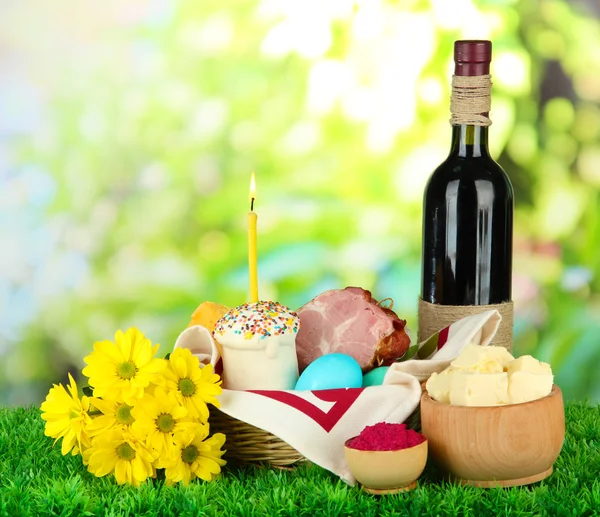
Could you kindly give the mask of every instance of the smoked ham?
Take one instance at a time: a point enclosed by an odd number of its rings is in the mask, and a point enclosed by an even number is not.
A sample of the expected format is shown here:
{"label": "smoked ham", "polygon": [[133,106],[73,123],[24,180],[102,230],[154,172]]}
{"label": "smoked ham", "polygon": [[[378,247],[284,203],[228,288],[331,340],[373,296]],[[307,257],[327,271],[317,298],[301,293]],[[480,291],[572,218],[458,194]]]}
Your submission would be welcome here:
{"label": "smoked ham", "polygon": [[327,291],[319,295],[299,309],[300,327],[296,340],[296,347],[300,372],[313,361],[320,356],[331,353],[343,353],[351,356],[358,361],[364,373],[375,367],[392,363],[406,352],[410,344],[410,339],[405,330],[406,321],[401,319],[389,308],[383,307],[372,297],[370,292],[358,287],[348,287],[342,290],[336,289]]}

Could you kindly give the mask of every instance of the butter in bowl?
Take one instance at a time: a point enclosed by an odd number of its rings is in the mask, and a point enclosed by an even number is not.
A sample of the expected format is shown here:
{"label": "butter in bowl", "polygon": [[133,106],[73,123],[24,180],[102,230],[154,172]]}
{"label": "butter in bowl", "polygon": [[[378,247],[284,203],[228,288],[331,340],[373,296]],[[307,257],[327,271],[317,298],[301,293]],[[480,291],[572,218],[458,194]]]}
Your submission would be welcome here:
{"label": "butter in bowl", "polygon": [[424,470],[427,459],[427,439],[421,434],[413,430],[407,429],[405,424],[395,424],[382,422],[372,426],[368,426],[357,436],[346,441],[344,449],[346,461],[351,472],[366,492],[377,495],[392,494],[411,490],[416,487],[417,480]]}
{"label": "butter in bowl", "polygon": [[565,427],[563,398],[560,389],[554,384],[550,366],[529,356],[515,358],[502,347],[470,345],[443,372],[430,376],[421,400],[421,422],[423,434],[427,437],[432,458],[459,483],[489,488],[526,485],[546,478],[552,473],[553,465],[559,455],[564,441]]}
{"label": "butter in bowl", "polygon": [[438,374],[434,372],[426,384],[427,392],[435,400],[457,406],[493,406],[527,402],[541,398],[550,394],[553,384],[553,375],[549,364],[541,362],[529,355],[523,356],[516,359],[502,346],[482,346],[469,344],[456,359],[451,362],[450,366]]}

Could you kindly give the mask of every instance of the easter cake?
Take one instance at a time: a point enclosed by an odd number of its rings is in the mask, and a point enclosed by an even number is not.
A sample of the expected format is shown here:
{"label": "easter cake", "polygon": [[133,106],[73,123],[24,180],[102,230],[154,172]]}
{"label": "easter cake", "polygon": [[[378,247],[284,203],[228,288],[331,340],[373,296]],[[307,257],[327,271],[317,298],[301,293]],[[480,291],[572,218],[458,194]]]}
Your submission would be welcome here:
{"label": "easter cake", "polygon": [[294,311],[276,302],[268,301],[261,301],[253,303],[246,303],[229,311],[219,319],[215,327],[214,336],[222,351],[224,367],[224,386],[229,389],[245,390],[250,389],[269,389],[280,390],[293,389],[298,379],[298,365],[296,353],[296,337],[300,324],[298,316]]}

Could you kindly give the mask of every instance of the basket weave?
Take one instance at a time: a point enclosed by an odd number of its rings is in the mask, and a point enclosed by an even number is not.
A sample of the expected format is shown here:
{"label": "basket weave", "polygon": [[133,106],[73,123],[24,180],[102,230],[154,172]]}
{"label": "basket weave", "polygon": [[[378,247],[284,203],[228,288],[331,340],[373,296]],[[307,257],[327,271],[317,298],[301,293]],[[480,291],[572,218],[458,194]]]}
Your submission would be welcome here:
{"label": "basket weave", "polygon": [[210,420],[211,432],[220,432],[225,434],[227,438],[225,445],[226,452],[224,456],[227,460],[245,463],[267,463],[274,466],[290,466],[307,460],[301,454],[288,444],[271,433],[234,418],[211,406],[210,413]]}
{"label": "basket weave", "polygon": [[[305,457],[287,443],[271,433],[234,418],[211,406],[210,411],[210,422],[211,432],[222,432],[227,438],[225,445],[226,452],[224,456],[228,461],[244,463],[265,463],[280,467],[288,467],[306,461]],[[405,421],[408,428],[420,432],[421,428],[420,413],[420,402],[415,409]],[[425,390],[425,383],[422,383],[421,388]]]}

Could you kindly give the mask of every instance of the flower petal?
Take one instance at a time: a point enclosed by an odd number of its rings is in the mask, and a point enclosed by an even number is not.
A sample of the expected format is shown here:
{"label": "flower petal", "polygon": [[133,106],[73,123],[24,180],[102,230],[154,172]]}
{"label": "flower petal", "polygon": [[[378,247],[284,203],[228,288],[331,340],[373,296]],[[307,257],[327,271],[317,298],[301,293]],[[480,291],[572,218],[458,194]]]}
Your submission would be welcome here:
{"label": "flower petal", "polygon": [[128,481],[127,474],[127,466],[129,462],[121,459],[117,459],[115,467],[114,474],[118,484],[123,484]]}

